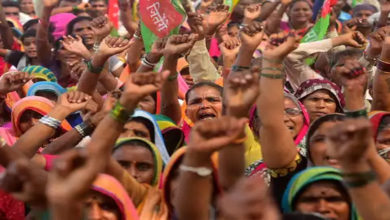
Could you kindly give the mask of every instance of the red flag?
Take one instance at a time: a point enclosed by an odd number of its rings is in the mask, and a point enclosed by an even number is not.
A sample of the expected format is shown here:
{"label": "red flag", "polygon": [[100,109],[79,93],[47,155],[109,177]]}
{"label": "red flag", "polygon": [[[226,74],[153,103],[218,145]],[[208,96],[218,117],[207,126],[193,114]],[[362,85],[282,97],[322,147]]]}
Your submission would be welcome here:
{"label": "red flag", "polygon": [[139,7],[139,11],[142,21],[146,27],[152,31],[156,35],[160,38],[167,36],[169,32],[182,23],[184,15],[178,12],[172,4],[170,0],[140,0]]}
{"label": "red flag", "polygon": [[113,24],[116,29],[120,28],[119,27],[119,11],[118,0],[109,0],[108,17]]}

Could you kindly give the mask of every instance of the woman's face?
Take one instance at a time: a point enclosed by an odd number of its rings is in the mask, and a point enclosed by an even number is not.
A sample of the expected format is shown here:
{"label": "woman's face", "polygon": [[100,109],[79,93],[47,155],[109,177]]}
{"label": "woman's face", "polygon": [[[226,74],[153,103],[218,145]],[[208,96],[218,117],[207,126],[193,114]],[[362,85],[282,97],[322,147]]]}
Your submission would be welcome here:
{"label": "woman's face", "polygon": [[20,118],[19,125],[19,127],[22,133],[23,134],[37,123],[42,116],[42,115],[34,111],[30,110],[26,110],[22,115]]}
{"label": "woman's face", "polygon": [[74,24],[73,28],[73,32],[72,34],[78,35],[82,37],[83,41],[87,47],[93,46],[94,42],[94,32],[91,26],[91,22],[87,20],[83,20]]}
{"label": "woman's face", "polygon": [[150,141],[152,141],[154,140],[151,140],[151,136],[149,131],[146,126],[142,123],[135,121],[129,121],[131,122],[127,122],[124,127],[124,131],[121,133],[120,138],[133,137],[139,137],[144,138]]}
{"label": "woman's face", "polygon": [[303,115],[301,111],[290,98],[285,98],[284,101],[284,113],[285,111],[284,118],[284,122],[287,127],[290,131],[293,138],[295,138],[298,134],[302,127],[304,123],[304,119]]}
{"label": "woman's face", "polygon": [[150,95],[146,96],[138,103],[138,106],[140,109],[152,114],[155,114],[156,112],[156,103],[152,96]]}
{"label": "woman's face", "polygon": [[350,212],[349,200],[345,194],[340,191],[339,187],[335,183],[327,181],[325,182],[320,182],[314,183],[306,188],[304,192],[297,198],[295,205],[295,210],[304,213],[318,213],[322,215],[327,219],[338,220],[349,220]]}
{"label": "woman's face", "polygon": [[119,220],[120,218],[120,212],[114,200],[98,192],[94,191],[92,191],[85,203],[86,210],[88,218],[88,220],[104,219],[105,220]]}
{"label": "woman's face", "polygon": [[23,40],[23,44],[25,48],[26,55],[30,58],[36,58],[37,56],[37,51],[36,42],[36,38],[34,37],[27,37]]}
{"label": "woman's face", "polygon": [[326,137],[330,129],[332,129],[336,122],[330,121],[329,122],[325,122],[319,126],[315,132],[314,132],[309,141],[310,153],[310,157],[312,161],[315,166],[331,166],[336,168],[340,168],[338,161],[335,159],[330,157],[327,151]]}
{"label": "woman's face", "polygon": [[34,6],[32,0],[23,0],[20,2],[21,12],[23,12],[27,14],[35,13],[34,12]]}
{"label": "woman's face", "polygon": [[330,94],[327,90],[319,90],[309,95],[303,99],[303,103],[307,110],[310,117],[310,121],[312,122],[316,120],[316,119],[325,115],[335,113],[337,108],[336,101]]}
{"label": "woman's face", "polygon": [[[383,129],[383,130],[379,132],[377,136],[376,145],[377,151],[382,151],[390,148],[390,127],[388,126]],[[384,153],[386,154],[380,155],[386,159],[386,161],[390,163],[390,152]]]}
{"label": "woman's face", "polygon": [[145,147],[141,146],[126,145],[126,144],[113,152],[112,157],[132,176],[140,183],[152,184],[153,179],[155,171],[154,167],[155,163],[151,151]]}
{"label": "woman's face", "polygon": [[291,7],[288,14],[289,14],[289,18],[290,22],[295,23],[300,23],[298,24],[306,23],[310,22],[312,15],[312,11],[308,3],[304,1],[298,1]]}
{"label": "woman's face", "polygon": [[187,105],[186,114],[192,122],[196,122],[202,120],[221,117],[222,111],[222,97],[220,93],[216,88],[208,86],[204,86],[193,89],[188,96],[188,101]]}

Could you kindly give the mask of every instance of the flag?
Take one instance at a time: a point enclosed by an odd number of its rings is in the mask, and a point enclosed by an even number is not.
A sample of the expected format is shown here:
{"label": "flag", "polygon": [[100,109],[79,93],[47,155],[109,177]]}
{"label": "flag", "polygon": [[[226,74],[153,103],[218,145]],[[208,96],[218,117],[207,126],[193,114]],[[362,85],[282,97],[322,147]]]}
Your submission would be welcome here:
{"label": "flag", "polygon": [[352,0],[352,8],[353,8],[357,5],[363,3],[363,1],[361,0]]}
{"label": "flag", "polygon": [[235,6],[238,4],[239,0],[224,0],[224,4],[229,6],[229,12],[232,12]]}
{"label": "flag", "polygon": [[108,15],[108,17],[113,24],[114,28],[117,29],[119,28],[119,9],[118,0],[109,0]]}
{"label": "flag", "polygon": [[145,51],[149,52],[152,45],[154,41],[158,38],[162,38],[170,35],[179,33],[180,26],[183,22],[186,17],[185,11],[178,0],[139,0],[139,13],[141,20],[141,33],[144,43]]}
{"label": "flag", "polygon": [[[301,39],[301,43],[312,42],[322,40],[325,36],[328,30],[330,19],[331,7],[337,3],[337,0],[325,0],[323,4],[321,14],[319,19],[303,38]],[[315,59],[309,58],[305,60],[306,64],[310,65],[314,63]]]}

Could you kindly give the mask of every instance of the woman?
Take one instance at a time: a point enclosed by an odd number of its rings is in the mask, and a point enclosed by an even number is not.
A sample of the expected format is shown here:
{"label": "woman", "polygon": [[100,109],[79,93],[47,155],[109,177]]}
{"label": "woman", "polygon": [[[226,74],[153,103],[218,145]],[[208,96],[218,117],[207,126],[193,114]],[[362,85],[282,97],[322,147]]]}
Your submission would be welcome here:
{"label": "woman", "polygon": [[92,184],[92,189],[90,194],[86,200],[85,205],[87,212],[87,219],[91,220],[94,219],[99,219],[122,220],[134,220],[139,219],[135,208],[133,203],[129,197],[121,184],[114,178],[108,175],[104,174],[100,174]]}
{"label": "woman", "polygon": [[327,219],[342,220],[355,220],[359,219],[350,197],[344,185],[343,186],[342,176],[339,170],[328,167],[313,167],[303,171],[294,176],[289,183],[284,193],[281,205],[284,213],[287,213],[296,211],[306,213],[318,213]]}
{"label": "woman", "polygon": [[385,159],[389,164],[390,162],[390,112],[378,111],[374,111],[369,113],[370,120],[372,125],[373,133],[374,138],[377,150],[380,156]]}
{"label": "woman", "polygon": [[163,115],[155,115],[155,120],[156,118],[159,127],[163,136],[164,141],[169,155],[172,155],[176,150],[185,145],[184,138],[184,134],[182,130],[168,117]]}
{"label": "woman", "polygon": [[311,123],[318,118],[328,114],[337,113],[335,112],[341,113],[343,112],[344,98],[340,88],[334,83],[324,79],[312,79],[306,81],[302,83],[296,92],[295,95],[303,104],[306,108],[309,114]]}
{"label": "woman", "polygon": [[311,20],[313,12],[312,11],[312,7],[310,3],[308,1],[304,0],[295,0],[291,2],[289,7],[287,13],[289,20],[288,22],[282,22],[280,23],[280,27],[283,31],[287,33],[291,31],[291,30],[295,30],[298,35],[300,36],[304,36],[312,26]]}

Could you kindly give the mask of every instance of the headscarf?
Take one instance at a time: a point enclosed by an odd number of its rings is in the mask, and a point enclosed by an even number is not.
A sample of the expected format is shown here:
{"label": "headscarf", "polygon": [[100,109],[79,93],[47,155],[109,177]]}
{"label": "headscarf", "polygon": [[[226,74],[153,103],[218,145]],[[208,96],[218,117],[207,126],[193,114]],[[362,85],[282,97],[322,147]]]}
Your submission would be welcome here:
{"label": "headscarf", "polygon": [[170,156],[171,155],[176,151],[176,150],[184,145],[184,134],[182,130],[168,117],[164,115],[155,115],[155,119],[156,119],[164,139],[165,145]]}
{"label": "headscarf", "polygon": [[95,180],[92,185],[93,190],[102,194],[114,200],[117,206],[120,211],[122,218],[122,220],[138,220],[139,218],[137,212],[133,203],[129,197],[127,193],[121,184],[114,177],[104,174],[99,174]]}
{"label": "headscarf", "polygon": [[[183,147],[179,149],[172,155],[171,159],[165,168],[163,174],[164,183],[163,184],[163,198],[165,202],[166,205],[168,206],[169,214],[172,215],[174,211],[170,201],[171,200],[170,195],[170,189],[169,185],[172,178],[172,174],[175,168],[179,170],[179,164],[181,164],[184,157],[186,150],[187,152],[187,147]],[[216,154],[213,154],[211,158],[212,164],[212,168],[213,172],[212,174],[213,178],[214,192],[218,194],[222,192],[222,190],[219,183],[218,174],[218,168],[217,164],[218,158]]]}
{"label": "headscarf", "polygon": [[373,111],[368,114],[370,121],[372,125],[373,136],[375,141],[376,141],[379,133],[379,128],[384,117],[390,115],[390,112],[382,111]]}
{"label": "headscarf", "polygon": [[28,90],[27,95],[28,96],[35,96],[36,93],[40,91],[48,91],[53,93],[57,95],[57,97],[61,96],[61,95],[67,91],[67,90],[57,83],[53,82],[42,81],[34,83]]}
{"label": "headscarf", "polygon": [[22,71],[22,72],[26,72],[30,75],[37,79],[41,79],[45,81],[53,82],[57,82],[57,79],[55,75],[52,71],[45,67],[41,66],[33,65],[32,65],[25,67]]}
{"label": "headscarf", "polygon": [[373,5],[369,4],[365,3],[367,4],[360,4],[355,6],[352,10],[353,13],[351,14],[355,15],[358,12],[362,10],[368,10],[372,12],[372,13],[376,13],[378,11],[376,7]]}
{"label": "headscarf", "polygon": [[139,141],[144,143],[148,146],[148,150],[150,151],[153,157],[154,163],[154,173],[153,180],[151,185],[154,186],[159,186],[160,178],[161,180],[162,166],[162,161],[161,156],[159,151],[155,145],[149,141],[145,139],[137,137],[133,137],[129,138],[122,138],[118,139],[113,149],[113,151],[114,151],[120,148],[124,145],[130,144],[135,141]]}
{"label": "headscarf", "polygon": [[[314,183],[322,181],[333,181],[339,184],[344,187],[345,193],[348,190],[343,186],[343,182],[341,172],[337,169],[330,167],[313,167],[304,170],[296,174],[290,181],[284,193],[282,201],[282,208],[284,213],[294,212],[293,207],[294,203],[300,193],[304,191],[306,187]],[[350,203],[350,220],[358,220],[359,218],[357,212],[352,203]]]}
{"label": "headscarf", "polygon": [[336,109],[337,112],[343,112],[343,107],[345,104],[344,97],[342,93],[340,88],[334,83],[328,80],[324,79],[311,79],[303,82],[299,87],[295,94],[296,97],[301,101],[306,97],[311,94],[319,90],[327,90],[333,97],[335,99],[337,108]]}
{"label": "headscarf", "polygon": [[152,114],[149,113],[145,111],[136,109],[132,117],[142,117],[148,119],[149,121],[153,123],[154,129],[154,134],[155,138],[154,143],[158,149],[161,155],[164,164],[167,164],[170,159],[170,157],[166,148],[163,137],[157,123]]}
{"label": "headscarf", "polygon": [[57,40],[66,34],[66,28],[69,22],[75,18],[77,17],[74,14],[70,13],[58,13],[60,14],[52,15],[50,18],[50,23],[52,23],[54,27],[54,31],[52,34],[56,41]]}
{"label": "headscarf", "polygon": [[[23,113],[27,110],[31,110],[36,112],[42,115],[43,116],[47,114],[53,109],[54,105],[51,101],[45,98],[37,96],[30,96],[22,99],[15,103],[12,109],[11,116],[11,120],[14,131],[17,137],[19,137],[22,133],[22,132],[20,128],[20,119]],[[68,131],[72,128],[69,123],[65,120],[61,123],[61,127],[64,131]]]}

